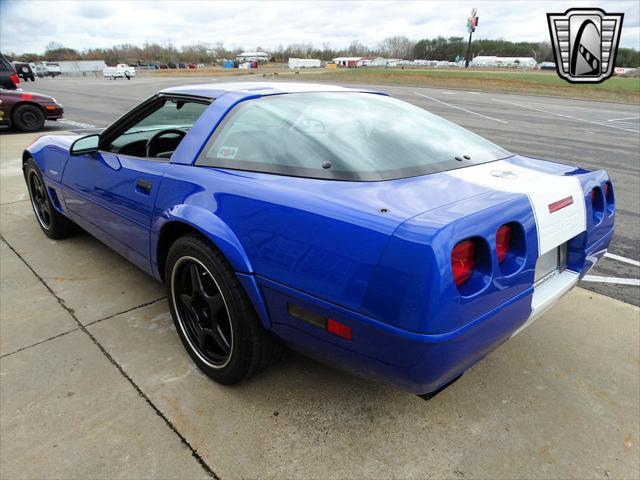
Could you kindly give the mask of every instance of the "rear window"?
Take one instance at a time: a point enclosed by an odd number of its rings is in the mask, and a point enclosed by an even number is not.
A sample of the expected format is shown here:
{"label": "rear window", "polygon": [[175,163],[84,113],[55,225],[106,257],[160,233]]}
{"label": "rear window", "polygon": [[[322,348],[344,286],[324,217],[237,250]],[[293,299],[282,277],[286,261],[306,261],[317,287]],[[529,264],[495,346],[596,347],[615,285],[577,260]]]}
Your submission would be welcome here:
{"label": "rear window", "polygon": [[243,102],[235,107],[216,130],[197,161],[197,165],[326,179],[365,181],[387,180],[433,173],[496,160],[510,156],[509,152],[471,132],[413,105],[383,95],[349,92],[315,92],[269,96]]}

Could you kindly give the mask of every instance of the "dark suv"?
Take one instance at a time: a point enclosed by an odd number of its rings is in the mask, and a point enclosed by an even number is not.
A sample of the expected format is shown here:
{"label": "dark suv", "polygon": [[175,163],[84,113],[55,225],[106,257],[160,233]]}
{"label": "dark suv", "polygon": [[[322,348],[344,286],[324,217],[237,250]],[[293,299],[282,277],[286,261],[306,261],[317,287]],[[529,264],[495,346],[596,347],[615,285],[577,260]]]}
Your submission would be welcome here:
{"label": "dark suv", "polygon": [[3,54],[0,53],[0,89],[13,90],[17,89],[20,82],[20,80],[13,67]]}
{"label": "dark suv", "polygon": [[29,63],[23,62],[13,62],[13,65],[19,77],[26,82],[27,80],[35,81],[35,74],[32,69]]}

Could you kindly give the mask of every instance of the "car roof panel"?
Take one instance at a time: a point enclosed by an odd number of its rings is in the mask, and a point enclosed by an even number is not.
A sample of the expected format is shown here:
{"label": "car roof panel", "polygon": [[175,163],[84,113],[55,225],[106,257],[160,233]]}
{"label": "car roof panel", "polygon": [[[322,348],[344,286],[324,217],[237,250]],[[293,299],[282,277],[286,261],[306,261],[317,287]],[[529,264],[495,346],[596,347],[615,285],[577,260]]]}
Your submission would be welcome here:
{"label": "car roof panel", "polygon": [[174,87],[164,89],[159,93],[170,94],[174,94],[195,95],[214,99],[230,92],[245,93],[248,95],[270,95],[292,93],[329,92],[355,92],[380,93],[368,89],[352,88],[347,88],[334,85],[315,84],[311,83],[277,82],[220,82],[222,83],[199,84]]}

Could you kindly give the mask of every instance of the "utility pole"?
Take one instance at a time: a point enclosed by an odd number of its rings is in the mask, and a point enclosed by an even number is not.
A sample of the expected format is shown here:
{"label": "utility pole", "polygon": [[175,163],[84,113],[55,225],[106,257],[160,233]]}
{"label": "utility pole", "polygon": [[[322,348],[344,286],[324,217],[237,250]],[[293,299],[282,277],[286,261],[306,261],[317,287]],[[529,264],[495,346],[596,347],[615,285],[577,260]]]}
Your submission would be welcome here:
{"label": "utility pole", "polygon": [[465,62],[465,68],[468,68],[470,59],[471,50],[472,34],[475,30],[478,23],[477,9],[472,7],[471,15],[468,19],[467,23],[467,27],[469,34],[469,38],[467,52]]}
{"label": "utility pole", "polygon": [[473,30],[470,30],[469,33],[469,38],[467,51],[466,56],[465,64],[465,68],[468,68],[469,64],[470,51],[471,47],[472,37]]}

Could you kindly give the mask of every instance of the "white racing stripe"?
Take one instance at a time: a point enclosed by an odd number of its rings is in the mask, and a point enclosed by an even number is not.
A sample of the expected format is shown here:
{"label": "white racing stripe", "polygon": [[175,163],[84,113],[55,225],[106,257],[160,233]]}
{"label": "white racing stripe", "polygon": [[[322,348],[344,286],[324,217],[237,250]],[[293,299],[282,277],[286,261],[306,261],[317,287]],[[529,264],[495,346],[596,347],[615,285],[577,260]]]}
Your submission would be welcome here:
{"label": "white racing stripe", "polygon": [[[574,177],[554,175],[523,167],[501,160],[447,172],[447,175],[472,183],[496,190],[524,194],[528,197],[533,209],[538,233],[539,255],[546,253],[586,230],[586,209],[581,185],[578,179]],[[550,214],[549,205],[569,197],[573,203]]]}

